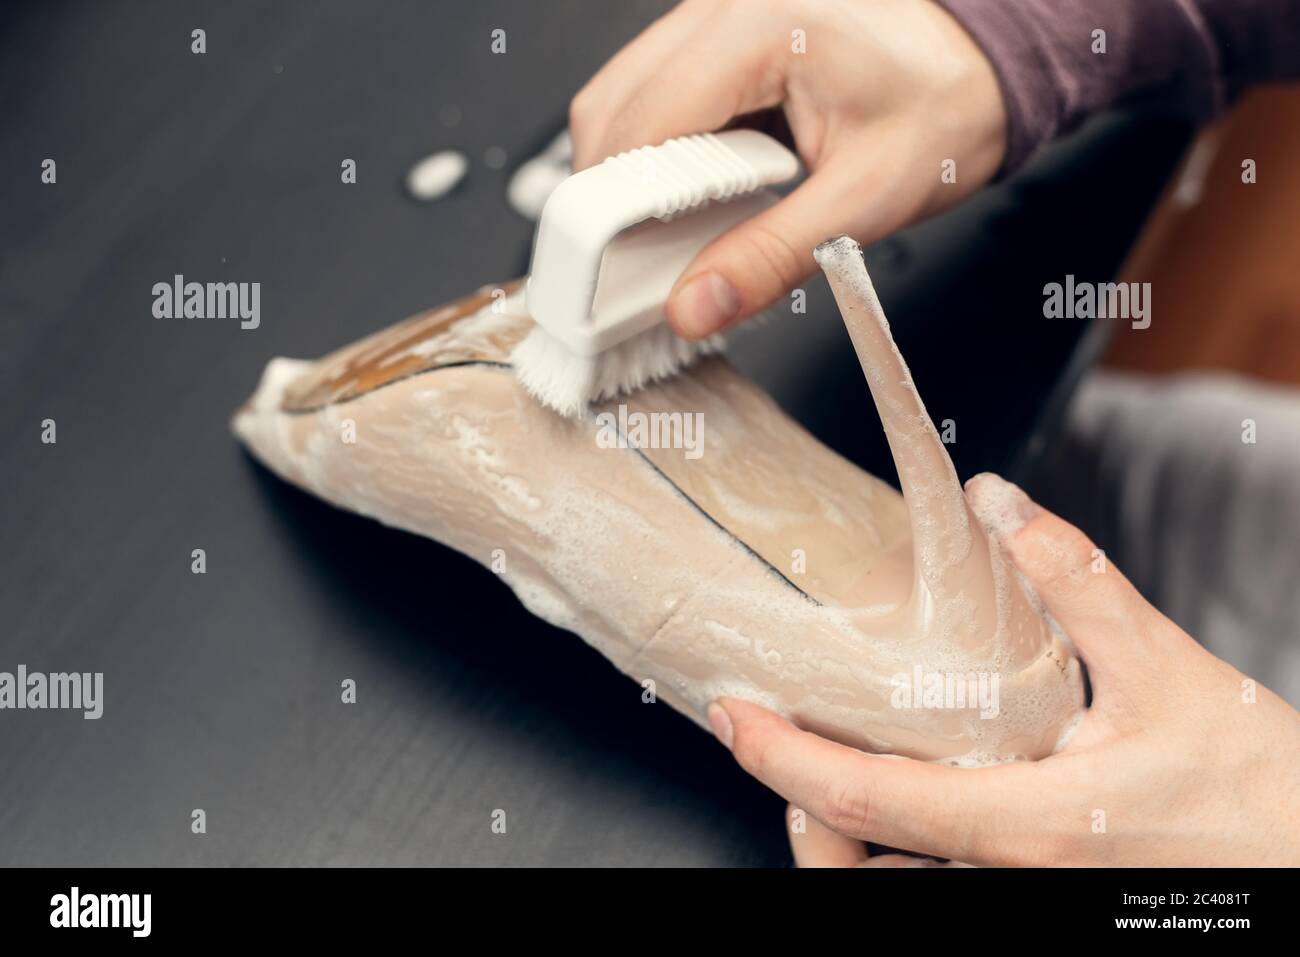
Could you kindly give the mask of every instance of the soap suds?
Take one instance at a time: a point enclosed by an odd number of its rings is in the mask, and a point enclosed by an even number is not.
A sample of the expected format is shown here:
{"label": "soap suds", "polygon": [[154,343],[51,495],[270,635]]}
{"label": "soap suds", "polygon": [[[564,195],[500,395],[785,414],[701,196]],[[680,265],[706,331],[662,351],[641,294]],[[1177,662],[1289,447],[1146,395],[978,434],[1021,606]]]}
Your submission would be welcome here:
{"label": "soap suds", "polygon": [[507,198],[510,204],[521,216],[534,221],[540,218],[543,207],[550,194],[571,174],[572,143],[566,128],[559,133],[541,153],[521,165],[510,178],[507,189]]}
{"label": "soap suds", "polygon": [[1013,537],[1033,516],[1036,507],[1026,494],[1017,486],[992,473],[981,473],[968,481],[966,485],[967,496],[972,508],[982,524],[1004,542]]}
{"label": "soap suds", "polygon": [[421,202],[432,202],[450,193],[463,179],[468,169],[468,160],[461,152],[453,150],[445,150],[428,156],[414,164],[407,174],[405,180],[406,189],[411,197]]}
{"label": "soap suds", "polygon": [[[648,468],[634,453],[597,452],[591,422],[561,420],[538,408],[516,387],[507,369],[457,369],[403,380],[352,403],[297,417],[276,412],[284,388],[310,365],[280,359],[269,367],[250,409],[238,415],[235,428],[261,459],[324,498],[397,527],[438,539],[486,564],[498,547],[507,555],[503,579],[531,612],[559,627],[575,631],[631,676],[650,677],[699,723],[710,700],[723,695],[751,700],[862,748],[927,757],[965,766],[1043,755],[1063,741],[1082,700],[1078,668],[1051,622],[1037,615],[991,535],[972,519],[945,451],[923,434],[928,423],[911,382],[882,325],[884,335],[863,346],[879,377],[895,382],[876,399],[900,432],[895,453],[910,459],[907,488],[942,508],[911,510],[918,545],[910,598],[894,607],[818,605],[765,565],[742,541],[747,528],[787,528],[796,517],[731,495],[725,507],[744,515],[740,541],[699,515],[664,475]],[[999,673],[1001,713],[990,720],[950,712],[891,708],[891,677],[920,665],[924,671]],[[491,304],[413,348],[437,355],[438,347],[486,343],[519,321],[513,308],[494,310]],[[749,430],[763,442],[782,442],[779,422]],[[343,418],[357,420],[357,445],[338,440]],[[959,507],[965,536],[952,536],[946,516]],[[807,488],[830,498],[824,478],[809,475]],[[735,422],[733,442],[746,434],[744,423]]]}

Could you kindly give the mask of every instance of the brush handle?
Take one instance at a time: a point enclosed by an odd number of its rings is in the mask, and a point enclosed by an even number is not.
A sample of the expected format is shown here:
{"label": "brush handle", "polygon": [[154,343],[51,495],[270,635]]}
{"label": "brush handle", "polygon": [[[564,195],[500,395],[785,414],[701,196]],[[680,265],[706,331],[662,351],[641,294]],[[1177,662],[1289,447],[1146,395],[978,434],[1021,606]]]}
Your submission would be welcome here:
{"label": "brush handle", "polygon": [[[546,331],[578,355],[593,355],[657,322],[653,299],[665,295],[697,251],[736,222],[736,214],[752,215],[760,206],[704,215],[704,209],[761,192],[765,187],[794,178],[800,167],[794,154],[772,138],[753,130],[734,130],[716,134],[693,135],[623,153],[568,178],[549,197],[539,222],[526,294],[528,312]],[[617,290],[602,290],[597,311],[597,284],[611,243],[631,242],[633,234],[620,238],[620,234],[648,220],[668,223],[690,212],[693,224],[636,236],[635,247],[646,272],[638,278],[635,294],[621,298]]]}
{"label": "brush handle", "polygon": [[657,147],[645,147],[619,154],[604,161],[609,173],[621,175],[627,191],[644,190],[643,203],[635,213],[648,212],[635,221],[651,217],[666,220],[712,201],[727,201],[792,177],[798,168],[791,153],[766,135],[750,130],[738,130],[720,134],[702,134],[672,139]]}

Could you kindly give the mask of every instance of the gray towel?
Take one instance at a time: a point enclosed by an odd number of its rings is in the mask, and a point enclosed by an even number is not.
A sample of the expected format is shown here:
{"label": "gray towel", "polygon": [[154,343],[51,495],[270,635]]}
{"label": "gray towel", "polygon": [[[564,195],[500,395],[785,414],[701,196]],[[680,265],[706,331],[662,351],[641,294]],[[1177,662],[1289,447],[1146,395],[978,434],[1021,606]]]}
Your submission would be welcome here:
{"label": "gray towel", "polygon": [[1070,407],[1065,445],[1033,488],[1041,501],[1084,529],[1151,602],[1214,653],[1296,705],[1300,705],[1300,390],[1268,385],[1228,374],[1200,373],[1158,378],[1116,372],[1093,372]]}

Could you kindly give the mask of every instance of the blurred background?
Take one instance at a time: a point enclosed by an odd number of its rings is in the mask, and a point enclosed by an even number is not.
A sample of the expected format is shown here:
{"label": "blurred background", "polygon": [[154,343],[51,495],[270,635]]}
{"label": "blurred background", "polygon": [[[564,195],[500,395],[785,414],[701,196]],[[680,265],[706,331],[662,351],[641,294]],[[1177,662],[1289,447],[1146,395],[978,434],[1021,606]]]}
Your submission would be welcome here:
{"label": "blurred background", "polygon": [[[611,54],[669,6],[661,2],[172,2],[8,4],[0,15],[0,209],[0,427],[6,488],[0,506],[0,670],[104,671],[106,704],[98,722],[59,712],[0,712],[0,864],[779,865],[788,862],[781,801],[736,769],[713,740],[666,707],[648,707],[594,650],[527,615],[496,578],[457,553],[329,507],[272,479],[229,437],[228,420],[272,355],[315,357],[411,314],[525,271],[533,226],[506,201],[509,176],[563,128],[569,98]],[[951,451],[960,476],[999,470],[1084,527],[1152,600],[1217,652],[1295,702],[1300,695],[1297,580],[1300,341],[1300,108],[1294,91],[1257,94],[1201,139],[1185,119],[1145,111],[1107,114],[959,209],[869,248],[866,260],[933,419],[957,423]],[[894,480],[883,435],[838,315],[820,278],[807,284],[808,310],[736,337],[730,355],[816,436],[874,473]],[[261,327],[155,321],[150,288],[175,276],[262,283]],[[1043,285],[1066,277],[1153,282],[1152,328],[1043,318]],[[402,188],[414,162],[448,148],[469,158],[465,180],[445,199],[418,204]],[[1259,160],[1259,183],[1241,184],[1241,157]],[[342,679],[357,680],[357,705],[339,705]],[[191,575],[191,549],[206,549],[207,574]],[[506,836],[488,828],[496,808],[509,811]],[[356,160],[356,185],[340,184],[341,161]],[[45,418],[57,420],[58,444],[40,443]],[[492,30],[506,30],[507,54],[491,55]],[[190,833],[194,808],[206,810],[207,834]],[[1258,443],[1242,443],[1243,419],[1258,421]],[[44,159],[57,160],[57,183],[41,182]],[[206,31],[206,53],[191,53],[193,29]]]}

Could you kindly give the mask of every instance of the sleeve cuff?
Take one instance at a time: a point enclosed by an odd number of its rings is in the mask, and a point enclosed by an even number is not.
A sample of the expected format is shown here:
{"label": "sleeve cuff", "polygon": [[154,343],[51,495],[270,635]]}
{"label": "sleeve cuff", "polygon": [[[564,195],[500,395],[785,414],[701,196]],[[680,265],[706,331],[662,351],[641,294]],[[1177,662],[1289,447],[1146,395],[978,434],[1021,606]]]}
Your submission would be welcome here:
{"label": "sleeve cuff", "polygon": [[1137,96],[1159,96],[1196,115],[1211,115],[1221,107],[1223,96],[1217,80],[1220,67],[1211,34],[1191,0],[1093,0],[1085,5],[1077,0],[935,0],[967,30],[992,63],[1002,91],[1008,122],[1007,152],[1000,176],[1017,170],[1042,144],[1080,124],[1088,115]]}

